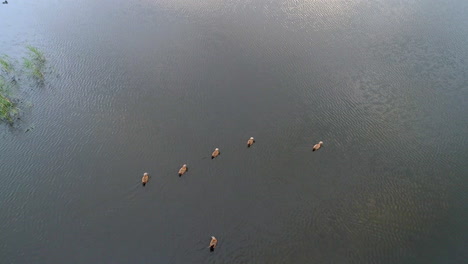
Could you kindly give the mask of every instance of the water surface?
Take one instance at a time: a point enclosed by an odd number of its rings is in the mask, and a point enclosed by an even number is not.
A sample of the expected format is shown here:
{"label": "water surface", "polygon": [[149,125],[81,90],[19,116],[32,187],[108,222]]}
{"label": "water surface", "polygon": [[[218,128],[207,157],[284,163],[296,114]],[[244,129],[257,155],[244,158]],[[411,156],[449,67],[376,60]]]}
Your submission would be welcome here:
{"label": "water surface", "polygon": [[[36,46],[46,54],[52,71],[43,87],[29,87],[21,93],[31,104],[15,128],[0,126],[0,256],[3,263],[460,263],[467,258],[467,244],[468,104],[468,2],[463,0],[435,1],[360,0],[338,1],[211,0],[61,1],[13,1],[0,7],[0,52],[20,60],[26,45]],[[207,248],[211,234],[219,239],[218,248],[211,254]],[[139,182],[144,171],[153,177],[144,189]],[[186,162],[190,171],[179,179],[176,171]],[[213,161],[208,157],[215,147],[220,147],[222,155]],[[244,142],[253,135],[258,143],[248,150]],[[324,148],[312,154],[311,146],[322,139]]]}

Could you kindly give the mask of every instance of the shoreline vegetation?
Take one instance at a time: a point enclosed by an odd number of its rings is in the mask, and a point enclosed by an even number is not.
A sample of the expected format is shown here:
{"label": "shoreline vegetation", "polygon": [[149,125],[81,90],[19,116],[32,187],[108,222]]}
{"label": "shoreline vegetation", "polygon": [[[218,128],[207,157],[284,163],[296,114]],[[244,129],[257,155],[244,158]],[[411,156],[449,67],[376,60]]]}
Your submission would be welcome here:
{"label": "shoreline vegetation", "polygon": [[23,73],[25,77],[33,78],[36,84],[43,84],[45,75],[44,74],[46,63],[46,59],[43,53],[38,48],[31,46],[27,46],[27,56],[23,58],[23,64],[18,71],[13,60],[7,55],[0,56],[0,123],[6,123],[13,127],[14,122],[19,119],[20,109],[18,105],[18,100],[14,94],[26,84],[20,83],[21,78],[19,78]]}

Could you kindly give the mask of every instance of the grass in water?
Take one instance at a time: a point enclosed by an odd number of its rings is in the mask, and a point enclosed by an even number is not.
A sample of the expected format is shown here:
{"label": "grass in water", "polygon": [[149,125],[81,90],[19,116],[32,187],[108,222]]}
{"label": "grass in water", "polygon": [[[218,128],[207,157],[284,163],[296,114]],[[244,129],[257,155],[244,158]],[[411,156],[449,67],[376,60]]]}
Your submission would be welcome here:
{"label": "grass in water", "polygon": [[14,72],[14,68],[8,56],[5,55],[0,57],[0,122],[6,122],[11,125],[13,124],[14,118],[18,114],[18,110],[16,106],[12,101],[9,95],[14,87],[15,85],[15,81],[6,81],[11,79],[10,75],[11,76]]}
{"label": "grass in water", "polygon": [[44,73],[43,73],[46,60],[45,57],[41,51],[40,51],[36,48],[32,46],[27,46],[28,52],[28,58],[24,58],[24,67],[29,70],[29,73],[34,77],[42,81],[44,80]]}
{"label": "grass in water", "polygon": [[30,52],[31,57],[35,60],[42,64],[44,64],[46,60],[45,57],[41,51],[40,51],[36,48],[32,46],[27,46],[27,48]]}
{"label": "grass in water", "polygon": [[15,75],[23,73],[29,74],[42,84],[44,80],[44,71],[46,68],[46,59],[43,53],[33,46],[27,46],[27,55],[24,59],[23,65],[25,69],[22,69],[18,72],[15,71],[14,63],[10,62],[13,61],[6,55],[0,56],[0,123],[4,122],[13,125],[15,120],[20,115],[20,110],[17,105],[14,95],[14,91],[23,84],[22,82],[18,83],[17,81],[21,78],[16,79]]}
{"label": "grass in water", "polygon": [[5,95],[6,91],[6,84],[4,79],[3,76],[0,76],[0,121],[5,121],[12,125],[14,118],[18,113],[18,109],[16,108],[14,103]]}
{"label": "grass in water", "polygon": [[10,58],[8,56],[4,55],[5,56],[0,57],[0,66],[3,72],[7,74],[11,74],[14,70],[14,68],[11,62],[10,63]]}

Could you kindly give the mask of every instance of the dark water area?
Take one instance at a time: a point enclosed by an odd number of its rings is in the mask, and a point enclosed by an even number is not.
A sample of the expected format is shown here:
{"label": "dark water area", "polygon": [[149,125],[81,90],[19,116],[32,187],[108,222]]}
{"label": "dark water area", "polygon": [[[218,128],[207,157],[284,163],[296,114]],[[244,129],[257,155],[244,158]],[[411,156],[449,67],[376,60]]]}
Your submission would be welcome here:
{"label": "dark water area", "polygon": [[[14,128],[0,125],[0,263],[461,263],[468,258],[468,178],[468,1],[326,0],[311,1],[261,0],[195,0],[77,1],[66,0],[12,1],[0,7],[0,52],[20,61],[28,44],[42,49],[52,70],[43,86],[23,88],[21,95],[32,103]],[[220,240],[213,253],[207,248],[212,234]],[[177,171],[186,162],[190,170],[179,179]],[[140,185],[144,171],[152,176],[146,187]],[[222,154],[214,161],[208,157],[217,146]],[[310,148],[321,139],[325,146],[315,153]],[[247,150],[246,140],[255,136],[256,144]]]}

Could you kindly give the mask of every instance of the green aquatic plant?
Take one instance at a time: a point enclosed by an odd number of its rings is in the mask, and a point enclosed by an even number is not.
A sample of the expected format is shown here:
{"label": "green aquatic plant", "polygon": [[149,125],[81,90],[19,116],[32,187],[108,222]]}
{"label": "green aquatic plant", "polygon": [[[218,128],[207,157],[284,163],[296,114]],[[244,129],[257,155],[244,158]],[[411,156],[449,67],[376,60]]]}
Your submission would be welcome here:
{"label": "green aquatic plant", "polygon": [[24,66],[28,71],[28,73],[32,75],[34,77],[40,80],[42,80],[44,79],[44,75],[41,68],[31,60],[26,58],[24,60]]}
{"label": "green aquatic plant", "polygon": [[17,81],[11,81],[10,75],[13,73],[14,69],[13,64],[10,62],[9,57],[4,55],[5,56],[0,57],[0,122],[6,122],[12,126],[14,118],[18,113],[18,109],[12,101],[10,96],[12,89],[15,85]]}
{"label": "green aquatic plant", "polygon": [[0,67],[2,71],[6,74],[11,74],[14,70],[13,64],[10,62],[10,58],[8,56],[4,55],[5,56],[0,57]]}
{"label": "green aquatic plant", "polygon": [[12,124],[15,116],[18,114],[18,110],[13,102],[7,97],[0,92],[0,120],[8,122],[10,124]]}
{"label": "green aquatic plant", "polygon": [[0,74],[0,121],[3,121],[12,124],[15,116],[18,115],[18,109],[8,96],[7,94],[9,93],[11,87],[5,80],[4,76]]}
{"label": "green aquatic plant", "polygon": [[44,72],[45,64],[46,60],[44,55],[41,51],[36,48],[32,46],[27,46],[28,52],[28,58],[24,58],[23,66],[24,64],[24,66],[32,76],[41,81],[45,80],[44,79]]}
{"label": "green aquatic plant", "polygon": [[44,64],[46,60],[44,54],[35,47],[31,46],[27,46],[28,51],[29,50],[31,58],[36,61],[42,64]]}
{"label": "green aquatic plant", "polygon": [[0,56],[0,123],[4,122],[12,125],[20,113],[20,109],[17,104],[22,104],[24,107],[24,101],[16,99],[15,95],[22,86],[28,83],[20,80],[24,78],[15,78],[20,77],[23,73],[33,77],[38,83],[43,84],[44,78],[44,72],[46,69],[46,59],[43,53],[35,47],[31,46],[27,46],[27,55],[23,59],[23,68],[20,67],[20,70],[16,71],[15,67],[17,64],[9,56],[5,55]]}
{"label": "green aquatic plant", "polygon": [[5,122],[11,125],[13,124],[14,118],[18,115],[19,111],[16,105],[12,100],[11,95],[16,85],[16,79],[10,77],[14,74],[14,68],[13,64],[8,56],[4,55],[0,57],[0,123]]}

